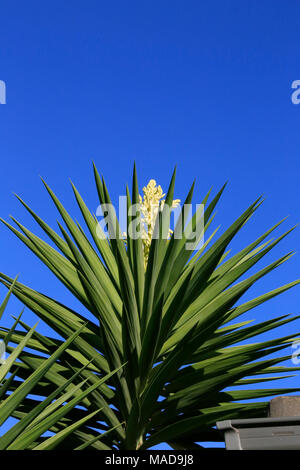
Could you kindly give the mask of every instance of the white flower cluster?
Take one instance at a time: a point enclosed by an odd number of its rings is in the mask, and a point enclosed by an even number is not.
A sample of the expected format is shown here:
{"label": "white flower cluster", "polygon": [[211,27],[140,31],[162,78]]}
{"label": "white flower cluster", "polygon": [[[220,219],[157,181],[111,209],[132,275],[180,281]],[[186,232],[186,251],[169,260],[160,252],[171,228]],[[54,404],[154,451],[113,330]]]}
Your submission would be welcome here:
{"label": "white flower cluster", "polygon": [[[146,187],[143,188],[143,199],[141,195],[140,197],[141,211],[143,227],[142,239],[143,241],[144,250],[145,268],[147,263],[156,220],[157,214],[160,206],[162,208],[165,202],[163,198],[165,195],[160,185],[157,186],[156,180],[151,179]],[[179,204],[181,200],[177,199],[172,202],[172,208],[176,208]],[[172,230],[169,228],[169,237],[172,233]]]}

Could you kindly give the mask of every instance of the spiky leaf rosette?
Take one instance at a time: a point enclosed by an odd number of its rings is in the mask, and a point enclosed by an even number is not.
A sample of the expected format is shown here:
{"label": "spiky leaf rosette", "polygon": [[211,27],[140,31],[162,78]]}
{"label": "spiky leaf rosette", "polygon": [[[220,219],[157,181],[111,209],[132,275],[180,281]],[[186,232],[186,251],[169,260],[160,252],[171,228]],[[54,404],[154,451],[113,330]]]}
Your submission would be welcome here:
{"label": "spiky leaf rosette", "polygon": [[[273,239],[267,239],[281,221],[238,253],[229,257],[228,246],[261,204],[261,198],[251,204],[235,222],[216,239],[216,230],[206,239],[204,245],[196,252],[186,248],[199,216],[203,218],[204,232],[209,228],[216,207],[224,188],[209,202],[210,192],[203,198],[204,211],[200,208],[193,215],[189,223],[170,232],[170,212],[166,209],[174,204],[175,171],[166,195],[156,215],[157,236],[146,240],[130,236],[129,227],[133,216],[128,214],[126,241],[114,213],[110,214],[107,238],[103,233],[96,217],[91,213],[74,185],[73,191],[87,228],[86,232],[72,218],[49,186],[44,183],[64,223],[59,223],[60,234],[56,232],[23,201],[19,199],[48,237],[51,243],[44,242],[13,218],[18,228],[4,222],[53,273],[81,303],[84,309],[79,313],[55,299],[15,281],[13,294],[65,340],[82,328],[72,344],[66,346],[52,372],[36,383],[34,393],[46,397],[85,365],[81,375],[92,384],[111,371],[118,370],[109,380],[85,399],[86,409],[69,415],[67,424],[71,425],[95,409],[103,408],[100,415],[104,426],[114,430],[104,438],[103,443],[107,448],[130,449],[145,449],[165,441],[176,449],[193,448],[200,442],[220,440],[214,426],[217,420],[266,415],[268,402],[252,400],[297,391],[293,389],[252,388],[256,384],[284,377],[276,375],[298,369],[277,365],[289,357],[275,354],[291,345],[297,334],[259,342],[242,342],[292,321],[299,317],[283,316],[252,325],[236,319],[243,314],[296,285],[299,281],[292,282],[244,303],[240,300],[252,285],[290,258],[290,252],[250,276],[246,274],[290,232]],[[29,343],[35,354],[22,352],[22,360],[26,365],[20,372],[24,380],[47,360],[41,353],[51,354],[65,342],[34,331]],[[83,434],[78,431],[63,441],[70,448],[93,445],[98,436],[95,431]],[[107,187],[94,166],[94,177],[101,204],[112,204]],[[127,206],[141,202],[135,167],[131,194],[127,189]],[[24,340],[24,332],[15,330],[12,335],[13,342],[19,344]],[[1,274],[3,284],[10,288],[13,280],[5,274]],[[35,405],[34,400],[26,400],[26,413],[30,413]],[[144,225],[142,207],[137,213],[138,227]],[[186,197],[185,204],[191,204],[194,184]],[[85,308],[91,313],[93,320],[85,321]]]}

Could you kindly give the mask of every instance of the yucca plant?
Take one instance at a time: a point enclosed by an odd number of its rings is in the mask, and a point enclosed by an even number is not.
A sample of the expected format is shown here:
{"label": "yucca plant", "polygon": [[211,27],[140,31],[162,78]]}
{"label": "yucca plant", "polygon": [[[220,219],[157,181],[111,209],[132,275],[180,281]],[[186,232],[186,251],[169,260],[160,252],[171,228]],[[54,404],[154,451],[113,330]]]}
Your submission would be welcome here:
{"label": "yucca plant", "polygon": [[[293,389],[252,388],[252,385],[280,378],[277,374],[299,369],[277,365],[290,357],[273,355],[292,344],[298,333],[261,342],[239,343],[299,318],[286,315],[249,326],[248,321],[234,321],[241,315],[299,283],[295,281],[246,302],[239,302],[243,295],[255,283],[291,257],[289,253],[248,277],[244,275],[288,234],[290,230],[277,238],[268,240],[269,235],[279,226],[281,221],[238,253],[229,256],[228,245],[252,216],[261,203],[260,197],[215,241],[217,229],[206,240],[198,251],[187,250],[187,243],[201,216],[205,234],[214,216],[213,212],[222,194],[224,186],[209,203],[210,191],[187,224],[178,223],[170,232],[170,208],[179,204],[174,198],[175,171],[164,201],[161,188],[152,179],[144,191],[144,199],[140,195],[135,167],[131,191],[126,188],[127,206],[137,205],[136,226],[143,237],[132,236],[129,230],[135,216],[128,210],[126,235],[122,233],[114,211],[106,211],[108,236],[104,234],[95,215],[89,211],[77,189],[72,185],[74,194],[87,228],[87,232],[73,220],[49,186],[44,183],[65,225],[58,223],[60,234],[56,232],[23,201],[18,198],[50,239],[50,244],[39,238],[13,218],[18,229],[6,222],[6,226],[42,261],[82,304],[82,311],[77,312],[58,301],[15,281],[12,290],[15,296],[56,332],[61,338],[45,336],[34,330],[27,344],[35,353],[22,351],[20,357],[25,366],[18,373],[25,382],[35,369],[42,366],[58,348],[64,348],[50,371],[36,382],[31,392],[44,398],[66,383],[72,383],[74,375],[78,373],[95,388],[84,401],[84,406],[68,415],[67,425],[71,425],[95,412],[95,420],[102,423],[102,431],[112,429],[96,447],[98,432],[97,426],[76,430],[65,438],[61,446],[68,448],[136,449],[145,449],[166,441],[173,449],[191,449],[206,441],[217,441],[221,439],[214,426],[219,419],[265,416],[269,402],[252,400],[297,391]],[[94,165],[94,176],[100,203],[107,208],[111,201],[106,184]],[[13,413],[18,419],[20,413],[31,414],[37,403],[31,398]],[[26,333],[16,329],[11,333],[11,341],[21,345]],[[98,379],[116,370],[115,374],[97,388]],[[14,280],[1,273],[2,283],[9,288]],[[193,183],[182,209],[191,203],[194,189]],[[149,209],[152,202],[160,204],[152,216]],[[14,377],[7,386],[7,392],[15,387]],[[204,233],[197,233],[194,240],[195,247]],[[94,320],[86,320],[85,313],[88,309]],[[20,321],[20,325],[28,331],[29,326]],[[70,344],[69,338],[77,335]],[[2,329],[1,336],[8,334]]]}

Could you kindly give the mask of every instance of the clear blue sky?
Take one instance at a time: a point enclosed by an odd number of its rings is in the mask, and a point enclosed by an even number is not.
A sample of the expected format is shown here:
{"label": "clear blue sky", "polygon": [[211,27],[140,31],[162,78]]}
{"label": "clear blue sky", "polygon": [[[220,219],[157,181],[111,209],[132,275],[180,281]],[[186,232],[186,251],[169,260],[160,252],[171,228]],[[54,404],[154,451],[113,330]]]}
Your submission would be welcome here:
{"label": "clear blue sky", "polygon": [[[292,82],[300,78],[300,52],[299,47],[300,5],[298,0],[158,1],[123,1],[105,2],[100,0],[43,2],[30,0],[23,2],[19,0],[1,4],[0,78],[7,85],[7,103],[0,106],[0,138],[1,158],[0,215],[5,218],[11,213],[33,230],[34,225],[11,193],[17,192],[47,221],[55,225],[57,215],[39,179],[40,174],[50,184],[73,214],[77,216],[68,179],[72,179],[84,196],[91,210],[96,211],[97,200],[92,178],[92,159],[106,178],[113,196],[123,195],[126,182],[130,182],[133,163],[136,159],[141,186],[153,177],[165,188],[175,165],[179,165],[176,197],[183,199],[193,179],[197,178],[196,203],[212,184],[216,190],[228,179],[229,184],[219,208],[216,222],[226,227],[259,195],[264,194],[266,200],[247,229],[243,231],[232,247],[234,251],[244,246],[281,218],[290,215],[284,229],[300,221],[299,169],[300,143],[300,105],[291,104]],[[13,276],[20,272],[21,281],[76,308],[77,304],[32,254],[4,228],[0,226],[1,271]],[[286,313],[300,314],[300,290],[296,288],[251,313],[251,318],[261,320]],[[251,297],[300,277],[300,253],[251,290]],[[268,257],[268,262],[290,250],[300,251],[299,228]],[[300,378],[286,381],[291,386],[300,386]],[[13,300],[8,313],[14,313],[19,304]],[[293,326],[282,327],[282,334],[291,333]],[[27,320],[33,323],[33,316],[28,311]]]}

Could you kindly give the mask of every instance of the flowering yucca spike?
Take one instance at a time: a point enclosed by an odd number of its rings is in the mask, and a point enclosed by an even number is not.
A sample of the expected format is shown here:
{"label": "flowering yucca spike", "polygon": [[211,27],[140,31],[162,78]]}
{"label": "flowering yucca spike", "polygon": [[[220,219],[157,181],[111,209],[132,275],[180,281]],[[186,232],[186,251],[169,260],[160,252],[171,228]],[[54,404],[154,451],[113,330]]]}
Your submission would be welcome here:
{"label": "flowering yucca spike", "polygon": [[[143,198],[140,194],[139,198],[141,206],[142,220],[143,228],[142,233],[142,237],[144,250],[144,254],[145,268],[146,268],[153,234],[156,220],[159,208],[163,208],[165,201],[163,198],[165,195],[160,185],[157,186],[156,180],[151,179],[147,186],[143,187]],[[177,208],[181,200],[177,199],[172,201],[172,208]],[[172,235],[172,230],[169,228],[169,235]]]}

